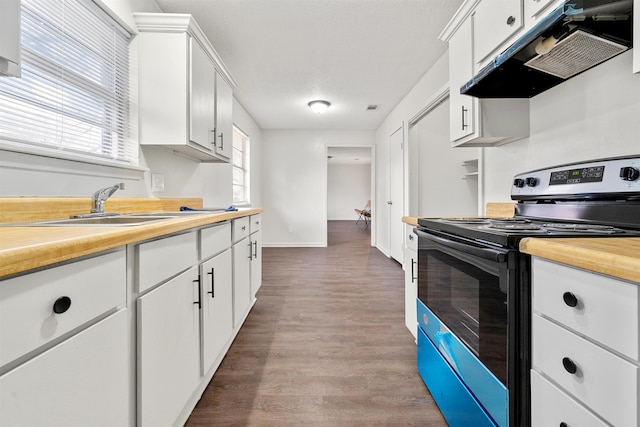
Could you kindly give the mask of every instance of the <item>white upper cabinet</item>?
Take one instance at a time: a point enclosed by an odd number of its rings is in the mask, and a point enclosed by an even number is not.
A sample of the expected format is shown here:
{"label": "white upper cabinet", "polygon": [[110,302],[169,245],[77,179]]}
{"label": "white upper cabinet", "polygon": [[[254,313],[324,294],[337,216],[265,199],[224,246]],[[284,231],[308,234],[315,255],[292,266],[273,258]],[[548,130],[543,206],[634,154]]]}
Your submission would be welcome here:
{"label": "white upper cabinet", "polygon": [[2,0],[0,3],[0,76],[18,76],[20,72],[20,0]]}
{"label": "white upper cabinet", "polygon": [[633,59],[633,69],[634,73],[640,73],[640,0],[634,0],[634,30],[633,36],[634,40]]}
{"label": "white upper cabinet", "polygon": [[220,73],[216,73],[216,111],[215,115],[216,119],[216,126],[214,144],[214,149],[216,153],[227,158],[231,159],[233,151],[232,131],[233,125],[232,109],[233,101],[233,89],[226,81]]}
{"label": "white upper cabinet", "polygon": [[475,105],[477,102],[476,98],[460,94],[460,87],[470,79],[473,75],[472,42],[473,38],[472,29],[472,21],[469,19],[464,21],[449,41],[449,67],[450,89],[450,135],[451,141],[457,141],[465,137],[474,133],[475,125]]}
{"label": "white upper cabinet", "polygon": [[[480,99],[460,94],[460,88],[471,79],[478,70],[475,49],[480,28],[487,28],[487,23],[477,24],[476,7],[482,5],[478,0],[471,0],[464,3],[438,38],[449,43],[450,125],[450,139],[453,146],[473,146],[477,147],[498,145],[525,137],[529,135],[529,99]],[[482,49],[488,52],[496,51],[498,46],[490,47],[486,46],[490,37],[485,36]],[[494,39],[502,41],[504,37],[500,36]],[[493,0],[484,0],[492,5]]]}
{"label": "white upper cabinet", "polygon": [[523,7],[522,0],[484,0],[476,8],[474,13],[473,46],[474,58],[478,64],[484,63],[488,59],[498,52],[500,46],[514,34],[518,32],[523,26]]}
{"label": "white upper cabinet", "polygon": [[217,53],[190,14],[138,13],[134,15],[139,33],[139,135],[141,145],[161,146],[202,162],[229,162],[232,151],[231,141],[233,92],[236,83]]}

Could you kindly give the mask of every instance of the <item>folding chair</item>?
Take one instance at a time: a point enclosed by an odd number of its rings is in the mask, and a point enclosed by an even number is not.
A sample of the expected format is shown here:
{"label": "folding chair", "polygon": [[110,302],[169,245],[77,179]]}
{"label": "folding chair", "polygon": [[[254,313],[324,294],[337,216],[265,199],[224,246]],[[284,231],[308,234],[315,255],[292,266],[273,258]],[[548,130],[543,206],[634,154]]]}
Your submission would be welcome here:
{"label": "folding chair", "polygon": [[356,220],[356,225],[361,221],[365,222],[364,223],[364,228],[366,229],[369,225],[371,217],[371,200],[368,200],[368,201],[364,208],[362,209],[354,209],[355,212],[359,215],[357,221]]}

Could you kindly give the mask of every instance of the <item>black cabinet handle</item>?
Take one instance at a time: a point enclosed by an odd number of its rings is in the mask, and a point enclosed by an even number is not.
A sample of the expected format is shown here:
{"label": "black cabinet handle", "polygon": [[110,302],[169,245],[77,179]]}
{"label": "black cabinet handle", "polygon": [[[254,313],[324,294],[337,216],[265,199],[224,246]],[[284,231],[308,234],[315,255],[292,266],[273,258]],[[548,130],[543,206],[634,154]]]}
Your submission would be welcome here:
{"label": "black cabinet handle", "polygon": [[242,226],[241,228],[243,231],[246,230],[246,226]]}
{"label": "black cabinet handle", "polygon": [[559,425],[559,427],[568,427],[568,426],[565,422],[561,422]]}
{"label": "black cabinet handle", "polygon": [[224,149],[224,138],[223,140],[224,134],[222,133],[219,135],[220,139],[220,150],[223,151]]}
{"label": "black cabinet handle", "polygon": [[251,260],[253,260],[253,254],[252,247],[253,245],[251,241],[250,240],[248,244],[249,248],[249,257],[247,257]]}
{"label": "black cabinet handle", "polygon": [[514,16],[509,16],[506,21],[507,25],[511,25],[514,24],[515,20],[516,20]]}
{"label": "black cabinet handle", "polygon": [[465,130],[468,126],[465,122],[465,114],[468,110],[463,106],[461,107],[462,113],[462,129],[460,130]]}
{"label": "black cabinet handle", "polygon": [[257,255],[257,240],[253,242],[253,243],[254,250],[253,259],[257,259],[258,258]]}
{"label": "black cabinet handle", "polygon": [[415,260],[412,257],[411,264],[411,282],[414,283],[414,282],[417,278],[416,276],[415,278],[414,266],[417,264]]}
{"label": "black cabinet handle", "polygon": [[573,293],[566,291],[563,295],[563,299],[566,305],[573,308],[577,306],[578,304],[578,298]]}
{"label": "black cabinet handle", "polygon": [[215,272],[214,268],[211,268],[211,271],[206,274],[213,276],[211,278],[211,291],[208,291],[208,294],[211,294],[211,298],[215,298],[215,276],[214,272]]}
{"label": "black cabinet handle", "polygon": [[65,313],[70,307],[71,305],[71,299],[67,296],[64,296],[60,297],[55,301],[53,305],[53,309],[54,313],[59,314]]}
{"label": "black cabinet handle", "polygon": [[576,374],[577,370],[577,366],[576,365],[570,358],[566,357],[562,359],[562,363],[564,368],[568,373],[572,374]]}
{"label": "black cabinet handle", "polygon": [[198,300],[192,304],[197,304],[199,309],[201,309],[201,290],[202,292],[201,285],[201,277],[202,276],[198,275],[198,278],[192,281],[198,283]]}

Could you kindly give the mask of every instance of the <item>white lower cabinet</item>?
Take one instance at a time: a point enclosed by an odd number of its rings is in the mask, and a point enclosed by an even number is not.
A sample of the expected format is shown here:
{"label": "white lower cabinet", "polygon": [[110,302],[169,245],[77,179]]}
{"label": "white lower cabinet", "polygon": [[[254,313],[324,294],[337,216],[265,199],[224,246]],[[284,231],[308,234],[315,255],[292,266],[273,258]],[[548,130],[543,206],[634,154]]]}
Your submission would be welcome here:
{"label": "white lower cabinet", "polygon": [[638,394],[640,389],[640,361],[638,356],[639,302],[638,284],[533,257],[532,262],[532,294],[533,304],[532,327],[532,368],[531,375],[532,426],[562,425],[573,426],[640,426]]}
{"label": "white lower cabinet", "polygon": [[405,244],[404,259],[405,281],[405,324],[416,340],[417,338],[417,308],[416,304],[418,283],[417,278],[418,257],[417,256],[417,236],[413,232],[413,227],[409,225],[405,225]]}
{"label": "white lower cabinet", "polygon": [[126,306],[126,258],[124,249],[11,278],[0,280],[0,426],[49,426],[53,424],[68,426],[109,426],[129,424],[133,401],[130,389],[130,355],[128,317]]}
{"label": "white lower cabinet", "polygon": [[127,335],[127,319],[126,310],[121,310],[14,369],[0,376],[0,426],[24,427],[48,426],[124,426],[129,425],[130,400],[128,390],[129,382]]}
{"label": "white lower cabinet", "polygon": [[212,367],[222,353],[233,332],[232,295],[232,256],[230,248],[226,250],[213,258],[201,264],[200,276],[202,280],[202,307],[201,311],[202,341],[202,375],[206,374]]}
{"label": "white lower cabinet", "polygon": [[171,280],[163,284],[137,300],[138,356],[138,422],[140,426],[157,426],[172,425],[200,382],[200,319],[199,308],[200,300],[198,280],[198,268],[194,266]]}
{"label": "white lower cabinet", "polygon": [[250,217],[250,241],[252,246],[250,260],[251,270],[250,274],[251,288],[251,297],[255,298],[257,292],[261,286],[262,282],[262,232],[261,227],[262,217],[261,213]]}
{"label": "white lower cabinet", "polygon": [[234,327],[239,327],[243,321],[251,305],[252,298],[251,289],[251,261],[253,246],[249,238],[244,238],[233,245],[233,287]]}

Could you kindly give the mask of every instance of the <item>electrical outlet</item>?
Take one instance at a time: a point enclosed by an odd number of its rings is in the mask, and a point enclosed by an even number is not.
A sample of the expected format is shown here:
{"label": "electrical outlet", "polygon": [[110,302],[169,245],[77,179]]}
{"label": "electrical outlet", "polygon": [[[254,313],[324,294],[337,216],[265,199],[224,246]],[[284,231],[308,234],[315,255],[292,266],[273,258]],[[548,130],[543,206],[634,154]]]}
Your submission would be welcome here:
{"label": "electrical outlet", "polygon": [[164,176],[165,175],[161,174],[152,173],[151,176],[151,191],[154,192],[163,192],[165,188]]}

